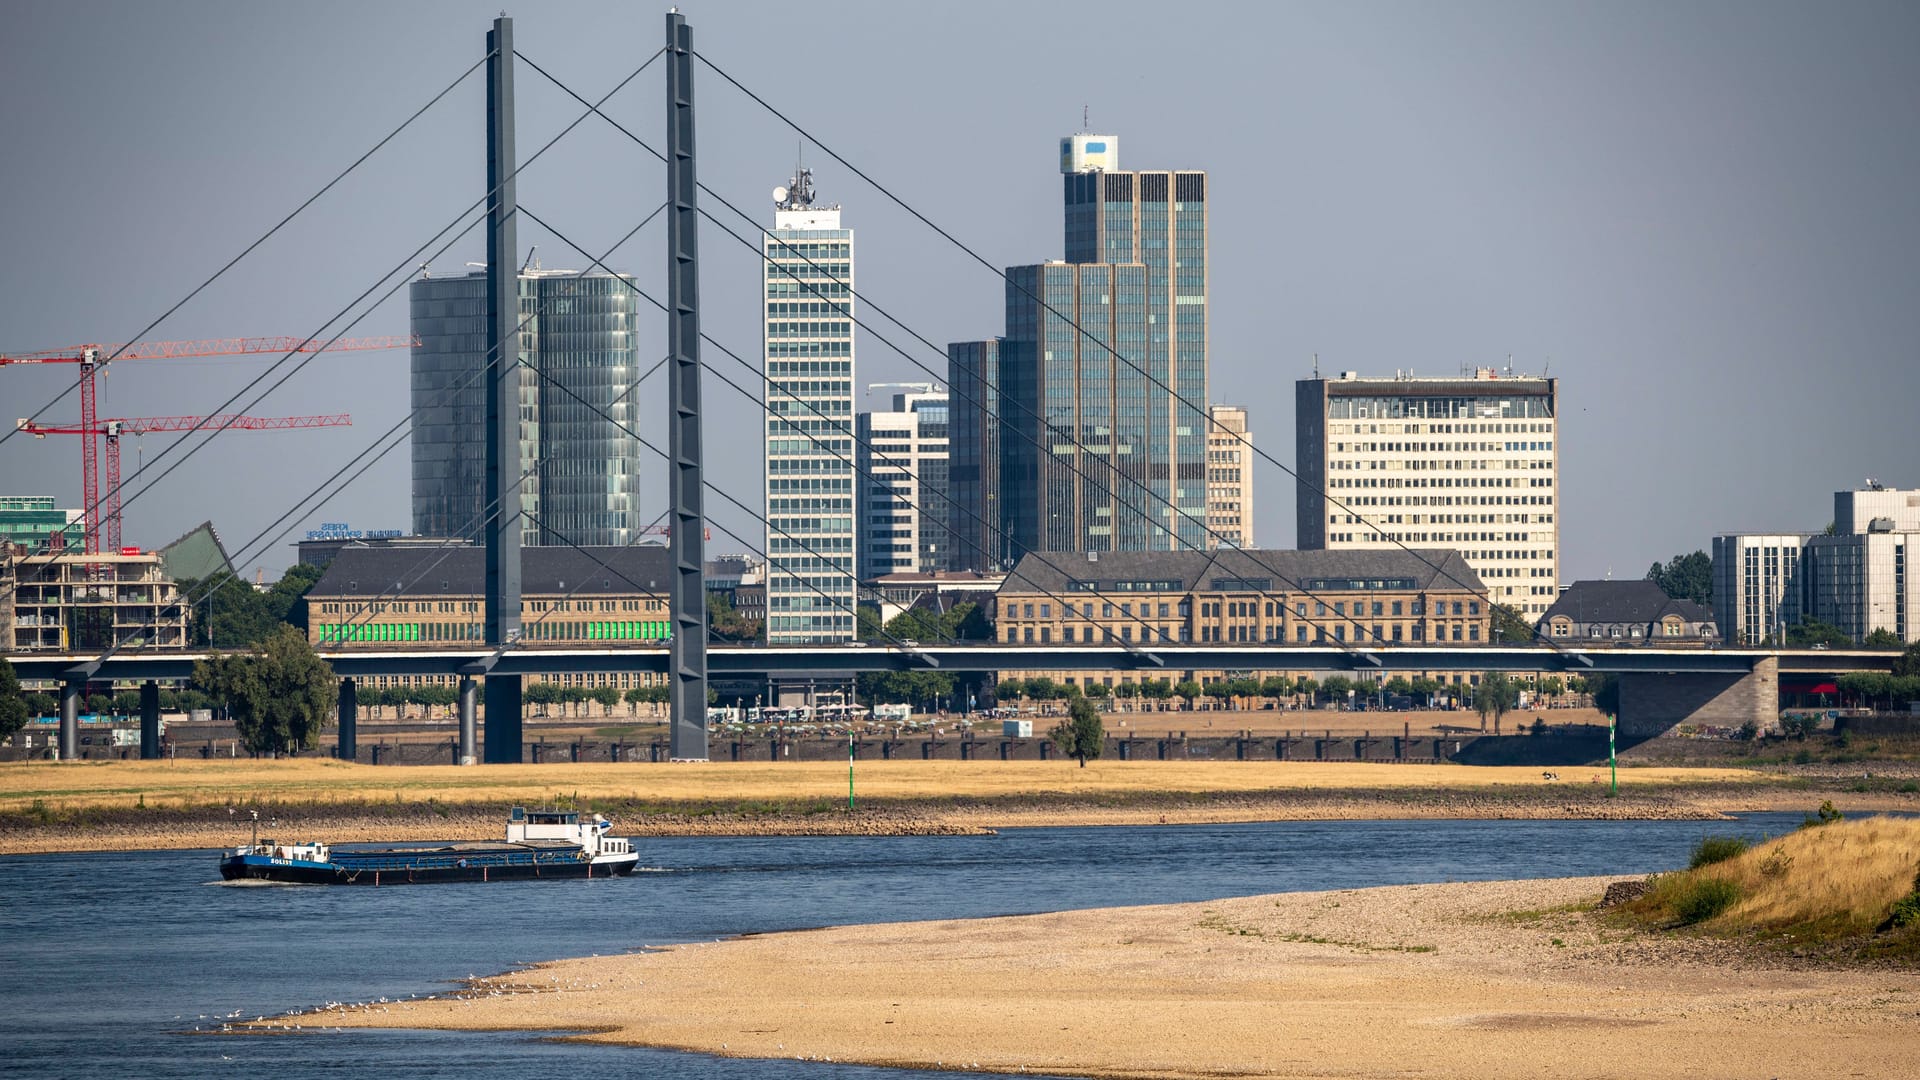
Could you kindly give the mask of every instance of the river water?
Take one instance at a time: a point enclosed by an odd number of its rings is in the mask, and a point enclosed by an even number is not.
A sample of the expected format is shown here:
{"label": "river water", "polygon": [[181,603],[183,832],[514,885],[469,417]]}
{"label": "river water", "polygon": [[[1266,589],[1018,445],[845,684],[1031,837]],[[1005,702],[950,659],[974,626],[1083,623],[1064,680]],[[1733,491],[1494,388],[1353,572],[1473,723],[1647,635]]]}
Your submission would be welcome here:
{"label": "river water", "polygon": [[1192,901],[1262,893],[1445,881],[1588,875],[1637,875],[1684,865],[1693,844],[1709,832],[1761,837],[1791,830],[1800,817],[1770,813],[1733,822],[1351,821],[1143,827],[1017,829],[982,837],[702,838],[640,840],[642,871],[627,879],[370,888],[220,885],[214,851],[0,857],[0,1072],[43,1077],[278,1077],[293,1080],[390,1073],[482,1079],[565,1074],[572,1080],[619,1077],[823,1080],[830,1077],[941,1080],[952,1075],[818,1063],[731,1060],[661,1051],[559,1044],[523,1034],[356,1032],[271,1036],[194,1036],[192,1029],[324,1003],[434,993],[455,980],[551,959],[802,927]]}

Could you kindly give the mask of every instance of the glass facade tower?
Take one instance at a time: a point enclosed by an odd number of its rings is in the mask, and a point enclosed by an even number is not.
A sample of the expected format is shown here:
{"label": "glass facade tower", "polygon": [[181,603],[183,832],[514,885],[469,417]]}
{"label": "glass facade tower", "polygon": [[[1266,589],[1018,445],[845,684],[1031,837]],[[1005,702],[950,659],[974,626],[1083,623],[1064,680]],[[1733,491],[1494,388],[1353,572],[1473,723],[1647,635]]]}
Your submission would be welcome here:
{"label": "glass facade tower", "polygon": [[776,193],[775,229],[763,235],[765,308],[764,327],[766,393],[767,641],[772,646],[850,641],[855,638],[855,456],[853,432],[854,338],[854,234],[841,226],[840,208],[814,208],[811,176],[804,169]]}
{"label": "glass facade tower", "polygon": [[[520,357],[527,366],[520,373],[520,471],[529,474],[522,487],[522,543],[530,545],[622,546],[636,539],[639,486],[638,418],[633,385],[638,376],[634,336],[638,296],[622,277],[535,269],[519,274]],[[413,530],[416,535],[475,537],[484,516],[485,422],[485,274],[421,279],[410,286],[411,324],[420,344],[413,348],[411,374],[412,407]]]}
{"label": "glass facade tower", "polygon": [[1198,171],[1117,171],[1117,138],[1082,134],[1062,141],[1065,261],[1007,269],[1005,340],[1000,358],[1001,414],[1008,431],[1000,449],[1006,562],[1028,551],[1171,551],[1206,547],[1208,314],[1206,174]]}

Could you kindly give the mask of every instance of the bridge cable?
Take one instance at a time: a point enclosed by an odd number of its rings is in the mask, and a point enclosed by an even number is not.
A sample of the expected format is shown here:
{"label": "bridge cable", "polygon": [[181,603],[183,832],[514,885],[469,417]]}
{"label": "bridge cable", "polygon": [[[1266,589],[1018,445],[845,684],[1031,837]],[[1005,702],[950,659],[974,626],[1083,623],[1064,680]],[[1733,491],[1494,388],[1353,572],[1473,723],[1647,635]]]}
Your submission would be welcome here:
{"label": "bridge cable", "polygon": [[[1008,287],[1018,289],[1048,312],[1195,413],[1211,422],[1206,411],[1154,375],[1129,359],[1008,276],[1003,269],[997,267],[849,161],[796,122],[715,64],[708,56],[697,51],[693,54],[729,83],[910,214],[1000,278]],[[1364,517],[1319,485],[1307,482],[1298,472],[1251,442],[1244,433],[1227,432],[1250,451],[1282,470],[1286,475],[1336,508],[1358,517]],[[1490,589],[1483,581],[1476,591],[1440,565],[1435,564],[1389,532],[1371,529],[1375,536],[1407,552],[1469,592],[1479,592],[1490,606],[1508,607],[1493,600]],[[1560,647],[1534,626],[1533,639],[1559,652]]]}

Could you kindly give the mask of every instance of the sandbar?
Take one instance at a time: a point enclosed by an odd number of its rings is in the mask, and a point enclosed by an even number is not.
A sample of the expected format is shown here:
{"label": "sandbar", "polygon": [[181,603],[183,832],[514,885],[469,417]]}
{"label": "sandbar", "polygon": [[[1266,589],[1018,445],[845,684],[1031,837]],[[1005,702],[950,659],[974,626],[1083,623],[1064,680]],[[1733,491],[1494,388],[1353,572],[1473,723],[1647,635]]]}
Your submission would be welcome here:
{"label": "sandbar", "polygon": [[988,1072],[1197,1080],[1221,1077],[1807,1077],[1907,1075],[1920,1053],[1920,984],[1911,970],[1843,968],[1749,945],[1619,928],[1591,911],[1608,878],[1459,883],[1300,893],[990,919],[893,923],[768,934],[546,964],[473,982],[439,999],[337,1007],[267,1025],[575,1032],[569,1038],[745,1057],[801,1059]]}

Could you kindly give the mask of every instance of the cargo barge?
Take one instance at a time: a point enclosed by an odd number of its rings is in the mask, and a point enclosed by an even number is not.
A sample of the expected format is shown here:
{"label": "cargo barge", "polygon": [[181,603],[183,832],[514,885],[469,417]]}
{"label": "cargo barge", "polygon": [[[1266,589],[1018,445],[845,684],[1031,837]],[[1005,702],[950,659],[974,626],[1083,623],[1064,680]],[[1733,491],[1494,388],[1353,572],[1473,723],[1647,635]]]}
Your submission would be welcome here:
{"label": "cargo barge", "polygon": [[638,858],[628,838],[607,835],[612,823],[598,813],[584,821],[578,812],[511,808],[504,842],[466,841],[331,845],[314,842],[287,843],[258,837],[257,823],[252,843],[224,852],[220,864],[222,878],[298,884],[389,885],[447,882],[609,877],[632,874]]}

